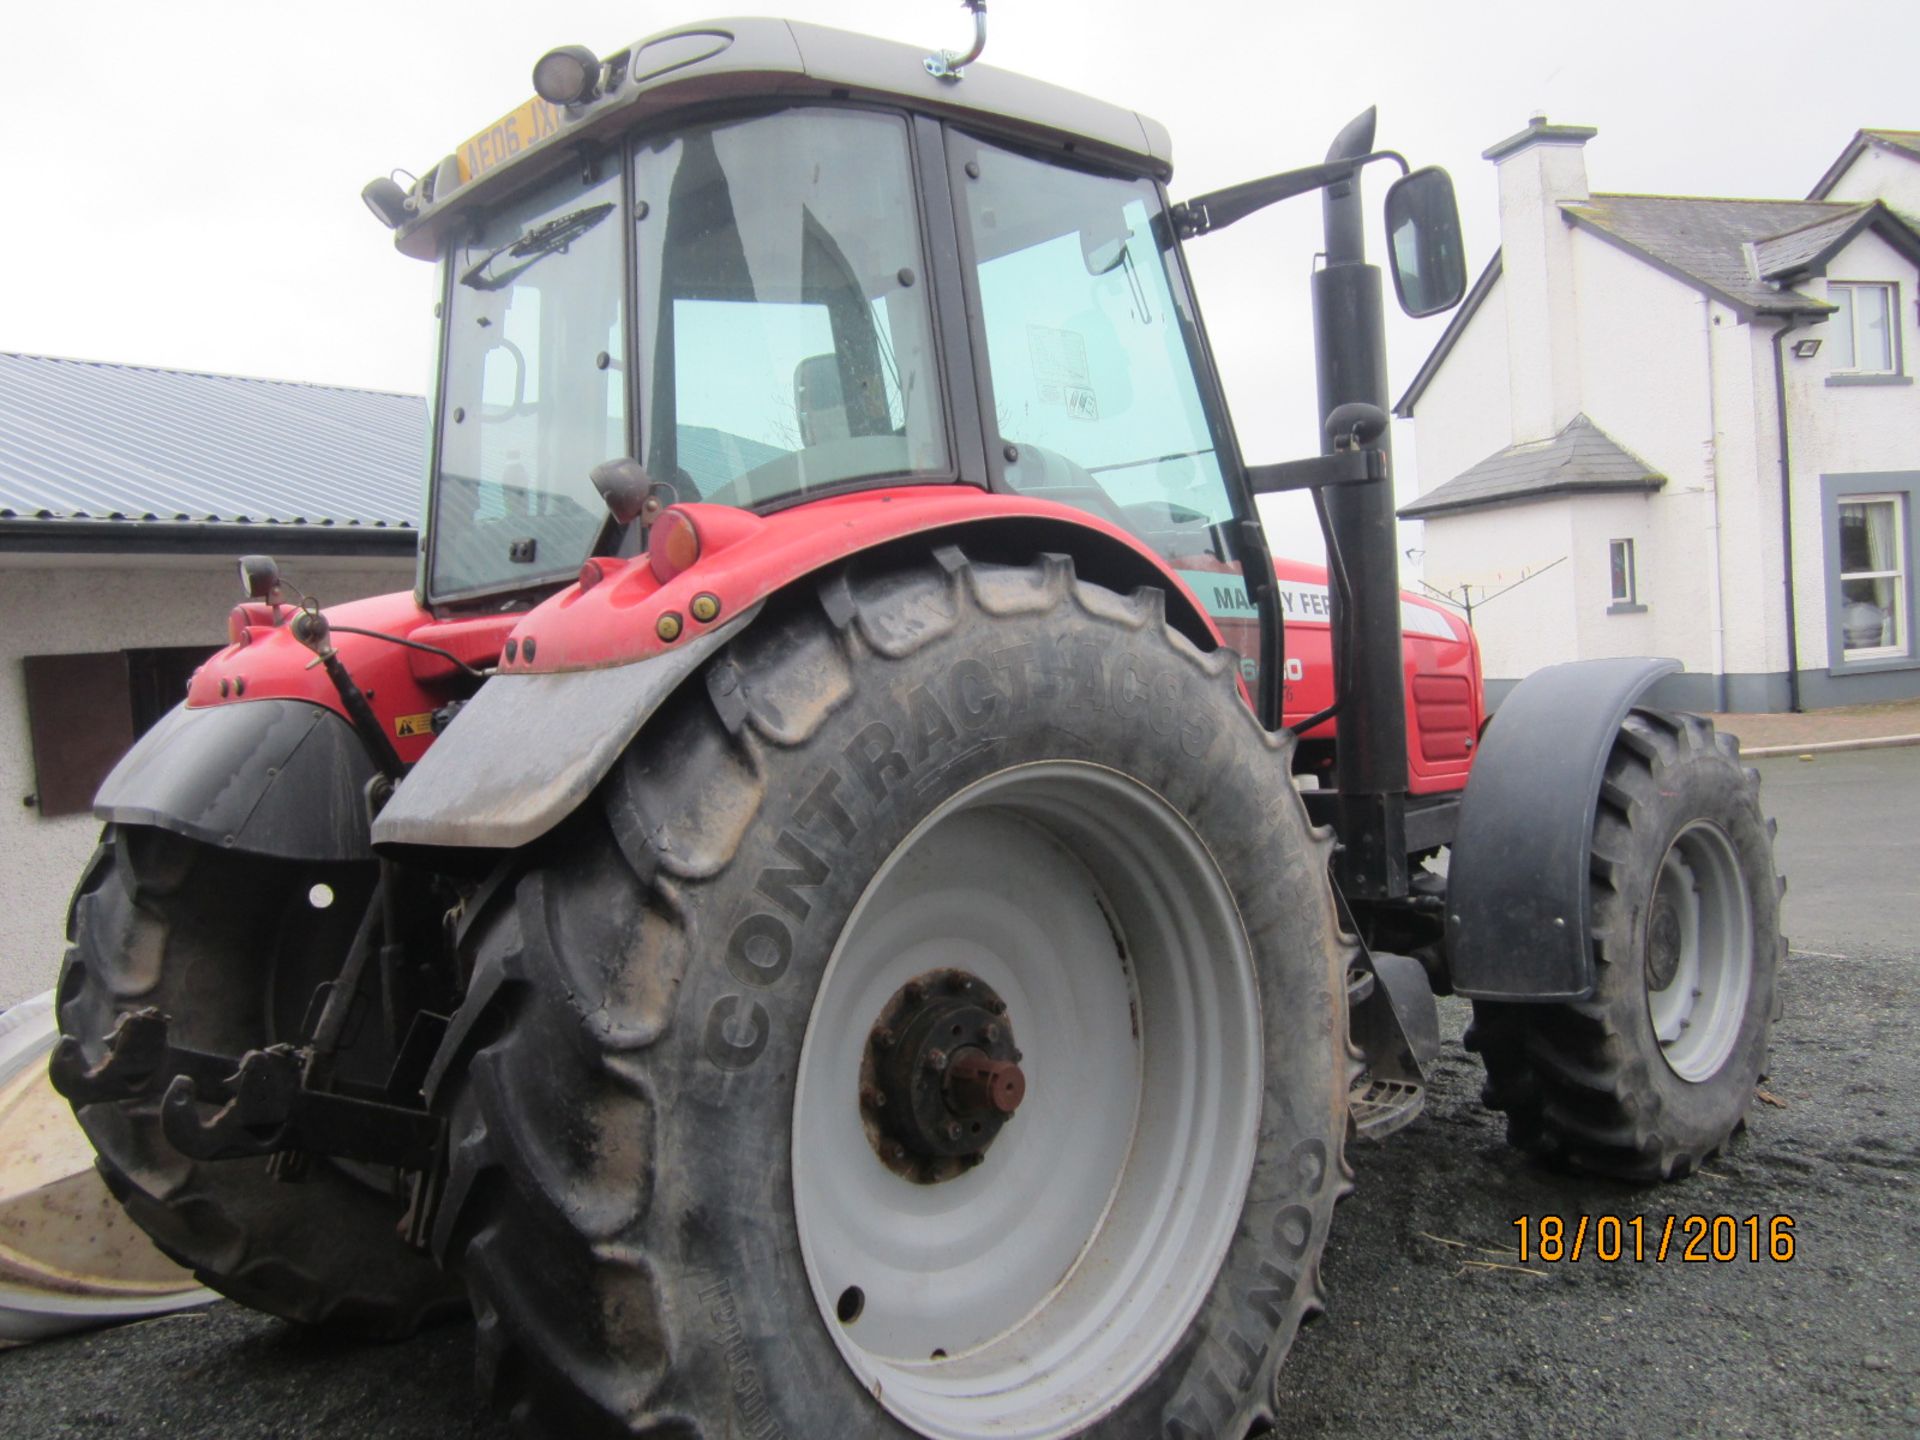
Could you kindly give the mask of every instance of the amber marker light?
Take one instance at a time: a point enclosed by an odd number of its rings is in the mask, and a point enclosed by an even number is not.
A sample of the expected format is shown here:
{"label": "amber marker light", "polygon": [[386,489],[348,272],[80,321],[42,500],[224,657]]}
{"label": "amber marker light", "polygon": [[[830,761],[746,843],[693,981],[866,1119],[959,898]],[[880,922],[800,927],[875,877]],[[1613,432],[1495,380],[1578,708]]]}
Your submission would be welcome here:
{"label": "amber marker light", "polygon": [[701,541],[699,532],[691,516],[681,509],[670,507],[662,512],[650,528],[648,540],[648,561],[656,579],[664,585],[696,563],[701,553]]}

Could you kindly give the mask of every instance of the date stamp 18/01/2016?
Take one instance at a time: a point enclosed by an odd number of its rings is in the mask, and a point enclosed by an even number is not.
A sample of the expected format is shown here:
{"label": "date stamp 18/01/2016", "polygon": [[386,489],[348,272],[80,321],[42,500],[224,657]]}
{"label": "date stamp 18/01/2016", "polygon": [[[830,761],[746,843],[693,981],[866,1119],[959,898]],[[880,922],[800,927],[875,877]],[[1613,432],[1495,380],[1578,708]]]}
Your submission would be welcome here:
{"label": "date stamp 18/01/2016", "polygon": [[1571,1263],[1590,1259],[1602,1262],[1763,1263],[1790,1263],[1796,1256],[1794,1221],[1789,1215],[1691,1215],[1658,1217],[1601,1215],[1570,1219],[1556,1215],[1520,1216],[1512,1222],[1518,1231],[1520,1263]]}

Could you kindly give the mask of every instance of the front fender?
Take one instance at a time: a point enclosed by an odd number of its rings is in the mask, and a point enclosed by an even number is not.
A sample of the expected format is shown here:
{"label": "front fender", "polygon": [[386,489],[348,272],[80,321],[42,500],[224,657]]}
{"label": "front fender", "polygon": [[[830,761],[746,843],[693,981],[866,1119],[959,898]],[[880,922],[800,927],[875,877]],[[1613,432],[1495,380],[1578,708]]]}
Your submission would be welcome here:
{"label": "front fender", "polygon": [[156,826],[214,846],[285,859],[325,861],[371,859],[364,790],[375,771],[360,740],[335,712],[303,700],[261,698],[201,708],[179,705],[137,741],[105,779],[93,803],[97,817],[116,824]]}
{"label": "front fender", "polygon": [[1548,667],[1523,680],[1498,708],[1474,760],[1449,858],[1446,934],[1454,991],[1473,999],[1542,1001],[1580,999],[1590,994],[1594,980],[1589,872],[1591,840],[1605,768],[1622,721],[1655,681],[1682,668],[1674,659],[1631,658],[1577,662]]}

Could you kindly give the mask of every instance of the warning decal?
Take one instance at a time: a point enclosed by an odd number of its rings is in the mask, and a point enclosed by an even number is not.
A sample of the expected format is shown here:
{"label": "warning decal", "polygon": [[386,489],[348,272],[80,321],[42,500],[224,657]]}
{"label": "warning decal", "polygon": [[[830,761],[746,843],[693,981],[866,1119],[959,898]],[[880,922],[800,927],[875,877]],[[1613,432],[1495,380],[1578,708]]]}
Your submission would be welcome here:
{"label": "warning decal", "polygon": [[1033,324],[1027,326],[1030,358],[1038,397],[1042,403],[1063,406],[1073,418],[1092,421],[1100,418],[1097,397],[1092,387],[1084,337],[1077,332]]}

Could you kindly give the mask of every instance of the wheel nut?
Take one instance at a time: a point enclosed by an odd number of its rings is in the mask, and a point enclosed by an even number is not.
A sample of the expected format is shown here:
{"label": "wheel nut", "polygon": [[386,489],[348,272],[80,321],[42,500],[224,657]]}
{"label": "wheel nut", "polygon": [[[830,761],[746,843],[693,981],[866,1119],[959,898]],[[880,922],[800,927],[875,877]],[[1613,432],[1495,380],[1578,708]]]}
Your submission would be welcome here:
{"label": "wheel nut", "polygon": [[948,1057],[945,1051],[935,1047],[927,1053],[925,1061],[926,1068],[936,1073],[946,1070],[948,1065]]}
{"label": "wheel nut", "polygon": [[945,1132],[946,1138],[951,1142],[957,1142],[963,1134],[962,1126],[956,1122],[950,1122],[946,1127]]}

